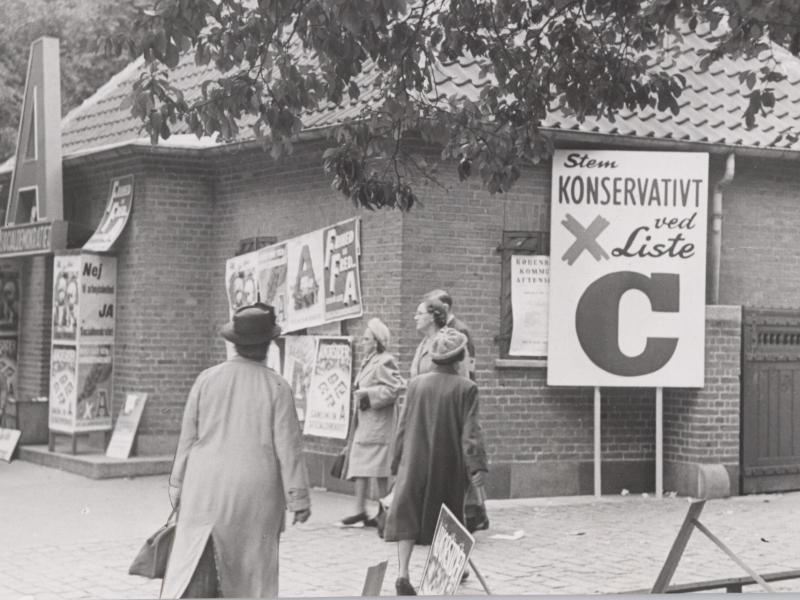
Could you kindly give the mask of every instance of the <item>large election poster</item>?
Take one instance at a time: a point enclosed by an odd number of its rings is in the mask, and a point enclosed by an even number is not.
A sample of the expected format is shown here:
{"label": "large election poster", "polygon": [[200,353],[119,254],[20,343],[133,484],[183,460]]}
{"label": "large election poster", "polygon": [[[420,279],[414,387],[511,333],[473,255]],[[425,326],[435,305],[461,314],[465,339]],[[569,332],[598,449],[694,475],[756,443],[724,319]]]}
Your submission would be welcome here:
{"label": "large election poster", "polygon": [[350,399],[352,368],[352,348],[348,338],[320,337],[317,343],[316,357],[307,400],[306,416],[303,434],[340,439],[346,439],[350,416]]}
{"label": "large election poster", "polygon": [[286,244],[281,243],[256,250],[256,263],[257,279],[260,301],[274,307],[277,323],[282,329],[286,329],[287,307],[287,255]]}
{"label": "large election poster", "polygon": [[358,220],[349,220],[324,229],[322,233],[324,242],[324,276],[325,318],[326,322],[336,319],[359,317],[362,313],[359,267]]}
{"label": "large election poster", "polygon": [[95,344],[99,343],[113,344],[115,331],[115,311],[117,271],[116,257],[104,255],[81,254],[82,265],[80,279],[79,326],[79,338],[81,344],[86,343]]}
{"label": "large election poster", "polygon": [[112,428],[111,404],[113,347],[109,345],[81,345],[78,349],[78,370],[75,421],[75,432],[85,431],[107,430]]}
{"label": "large election poster", "polygon": [[550,290],[548,352],[548,384],[576,386],[703,387],[704,379],[705,285],[708,177],[708,154],[698,153],[563,150],[553,155]]}
{"label": "large election poster", "polygon": [[301,329],[324,322],[325,309],[323,288],[324,284],[323,273],[323,242],[320,230],[291,239],[287,241],[287,255],[288,269],[287,274],[288,296],[287,321],[291,330]]}
{"label": "large election poster", "polygon": [[511,296],[513,323],[509,351],[509,356],[535,356],[539,357],[547,355],[549,284],[549,257],[538,255],[511,255]]}
{"label": "large election poster", "polygon": [[54,259],[52,325],[52,338],[54,342],[77,342],[77,336],[80,271],[81,267],[81,255],[56,255]]}

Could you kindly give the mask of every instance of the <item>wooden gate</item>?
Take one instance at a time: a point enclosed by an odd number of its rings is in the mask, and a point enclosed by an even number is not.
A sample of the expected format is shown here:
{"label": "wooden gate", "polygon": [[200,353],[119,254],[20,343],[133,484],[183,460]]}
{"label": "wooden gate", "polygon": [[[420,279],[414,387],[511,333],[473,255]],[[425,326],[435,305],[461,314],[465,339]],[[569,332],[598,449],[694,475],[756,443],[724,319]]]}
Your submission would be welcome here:
{"label": "wooden gate", "polygon": [[743,493],[800,490],[800,310],[744,309],[743,317],[743,341],[741,423],[741,476]]}

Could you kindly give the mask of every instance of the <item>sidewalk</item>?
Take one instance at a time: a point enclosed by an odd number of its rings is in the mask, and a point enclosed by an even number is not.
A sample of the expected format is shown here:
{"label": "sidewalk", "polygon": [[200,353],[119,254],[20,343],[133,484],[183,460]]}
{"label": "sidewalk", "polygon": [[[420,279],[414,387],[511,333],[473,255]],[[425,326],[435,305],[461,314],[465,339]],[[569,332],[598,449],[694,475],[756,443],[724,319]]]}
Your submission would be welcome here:
{"label": "sidewalk", "polygon": [[[0,464],[0,599],[157,598],[160,582],[127,575],[127,567],[146,537],[162,524],[169,513],[165,475],[134,479],[92,480],[18,461]],[[687,498],[656,499],[639,496],[615,496],[598,499],[583,497],[489,501],[491,530],[477,533],[473,559],[495,595],[611,593],[649,587],[655,579],[688,508]],[[338,529],[334,521],[352,512],[352,498],[318,490],[313,492],[313,515],[307,524],[289,527],[281,542],[281,596],[359,596],[367,567],[385,559],[389,562],[382,594],[393,595],[396,572],[396,548],[377,537],[374,529]],[[800,568],[800,493],[730,498],[708,502],[700,520],[751,567],[760,573]],[[740,568],[698,531],[693,534],[672,583],[744,575]],[[411,580],[416,584],[428,549],[419,546],[412,557]],[[460,595],[484,594],[474,575],[461,588]],[[800,592],[800,580],[774,584],[777,592]],[[516,541],[493,539],[496,533],[510,534],[521,529],[525,535]],[[759,586],[747,586],[744,591],[758,592]]]}

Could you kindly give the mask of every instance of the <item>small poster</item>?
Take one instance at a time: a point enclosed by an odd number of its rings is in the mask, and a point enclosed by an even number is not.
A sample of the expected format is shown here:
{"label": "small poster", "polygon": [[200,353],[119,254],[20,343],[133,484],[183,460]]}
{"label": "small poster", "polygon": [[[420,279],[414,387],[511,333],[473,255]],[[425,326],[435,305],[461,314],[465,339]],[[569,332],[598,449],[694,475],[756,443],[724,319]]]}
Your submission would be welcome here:
{"label": "small poster", "polygon": [[75,422],[75,431],[89,431],[108,430],[112,428],[111,403],[112,361],[113,347],[109,345],[83,345],[79,348],[78,357],[78,371],[76,405]]}
{"label": "small poster", "polygon": [[511,296],[513,323],[509,352],[510,356],[547,356],[549,282],[549,256],[533,255],[511,255]]}
{"label": "small poster", "polygon": [[80,255],[62,255],[54,257],[52,336],[53,341],[64,341],[75,342],[77,337],[79,290],[81,259]]}
{"label": "small poster", "polygon": [[443,504],[440,511],[434,535],[423,570],[420,587],[418,591],[418,595],[455,595],[475,542],[473,537],[451,512],[447,506]]}
{"label": "small poster", "polygon": [[287,257],[285,244],[276,244],[256,251],[257,279],[260,301],[272,306],[275,310],[276,322],[282,329],[286,327],[287,295]]}
{"label": "small poster", "polygon": [[49,429],[57,431],[71,432],[74,426],[75,404],[77,381],[76,373],[77,363],[77,353],[75,347],[63,347],[53,346],[51,354],[51,372],[49,402]]}
{"label": "small poster", "polygon": [[310,388],[308,393],[304,434],[340,439],[346,439],[350,415],[350,397],[352,374],[352,348],[348,338],[322,337],[318,339],[316,358]]}
{"label": "small poster", "polygon": [[317,338],[313,336],[293,336],[284,337],[284,348],[283,375],[292,388],[299,420],[304,421],[308,395],[314,368],[317,349]]}
{"label": "small poster", "polygon": [[129,457],[147,398],[147,393],[134,392],[126,394],[125,402],[118,417],[105,455],[111,458],[126,459]]}
{"label": "small poster", "polygon": [[95,252],[107,252],[114,244],[124,229],[131,214],[134,188],[133,181],[133,176],[125,176],[111,180],[109,199],[99,226],[90,239],[84,244],[83,249]]}
{"label": "small poster", "polygon": [[9,401],[15,401],[16,397],[17,383],[17,350],[18,342],[16,338],[0,338],[0,390],[4,390]]}
{"label": "small poster", "polygon": [[354,219],[323,229],[324,250],[325,320],[329,321],[339,319],[360,317],[363,312],[361,297],[359,269],[358,221]]}
{"label": "small poster", "polygon": [[18,270],[3,265],[0,268],[0,336],[10,335],[13,336],[17,335],[19,324],[20,290],[20,275]]}
{"label": "small poster", "polygon": [[101,255],[81,254],[82,265],[80,280],[80,299],[79,310],[80,328],[79,335],[81,343],[113,343],[115,327],[116,271],[116,258],[112,256]]}
{"label": "small poster", "polygon": [[256,273],[258,250],[229,259],[226,263],[226,286],[230,313],[232,314],[241,307],[254,304],[258,299],[258,287]]}
{"label": "small poster", "polygon": [[0,427],[0,460],[11,462],[11,458],[21,435],[21,431],[14,429]]}
{"label": "small poster", "polygon": [[288,269],[287,273],[288,295],[287,321],[291,330],[301,329],[322,323],[325,319],[323,259],[323,247],[321,230],[287,240],[287,255]]}

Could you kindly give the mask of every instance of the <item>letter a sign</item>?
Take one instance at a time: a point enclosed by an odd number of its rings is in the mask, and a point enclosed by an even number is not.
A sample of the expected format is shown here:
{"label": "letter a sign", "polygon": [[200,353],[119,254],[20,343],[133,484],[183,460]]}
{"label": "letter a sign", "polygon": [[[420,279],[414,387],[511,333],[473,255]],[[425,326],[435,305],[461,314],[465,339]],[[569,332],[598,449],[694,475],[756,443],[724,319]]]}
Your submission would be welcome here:
{"label": "letter a sign", "polygon": [[25,224],[42,220],[60,222],[63,218],[61,142],[60,122],[61,118],[59,47],[57,38],[38,38],[31,46],[23,105],[19,129],[16,154],[10,192],[6,208],[5,225]]}
{"label": "letter a sign", "polygon": [[548,356],[548,384],[576,386],[669,387],[702,387],[704,383],[705,281],[708,183],[708,154],[579,150],[556,151],[553,158]]}

